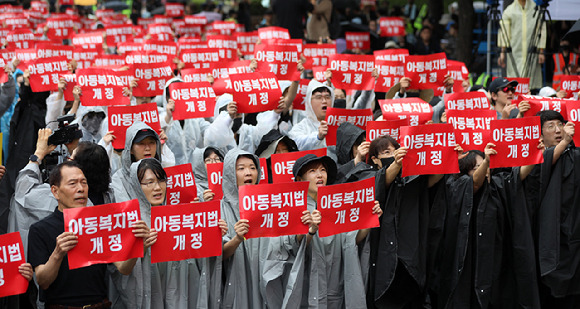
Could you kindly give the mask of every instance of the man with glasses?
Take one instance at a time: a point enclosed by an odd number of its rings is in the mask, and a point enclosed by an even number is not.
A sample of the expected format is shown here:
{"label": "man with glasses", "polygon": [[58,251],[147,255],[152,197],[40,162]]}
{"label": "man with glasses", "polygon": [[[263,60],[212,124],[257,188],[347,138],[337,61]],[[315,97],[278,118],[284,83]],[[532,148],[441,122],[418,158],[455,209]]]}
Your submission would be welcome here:
{"label": "man with glasses", "polygon": [[518,84],[516,80],[510,81],[506,78],[502,77],[498,77],[492,81],[488,88],[491,95],[491,103],[497,113],[497,119],[519,118],[523,117],[523,113],[529,110],[529,103],[525,101],[520,102],[519,110],[517,106],[511,104],[514,96],[515,88]]}

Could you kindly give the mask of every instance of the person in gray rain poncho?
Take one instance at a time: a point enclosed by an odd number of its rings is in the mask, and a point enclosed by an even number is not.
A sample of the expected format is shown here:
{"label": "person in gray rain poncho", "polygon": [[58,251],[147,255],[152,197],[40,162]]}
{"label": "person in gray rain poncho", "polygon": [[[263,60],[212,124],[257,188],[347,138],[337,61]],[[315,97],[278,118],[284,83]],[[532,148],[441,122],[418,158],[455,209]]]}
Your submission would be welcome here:
{"label": "person in gray rain poncho", "polygon": [[191,162],[196,185],[197,189],[197,194],[201,202],[202,201],[209,201],[213,199],[214,193],[209,189],[208,185],[207,164],[223,162],[223,155],[220,150],[212,147],[207,147],[203,148],[197,148],[195,149],[189,162]]}
{"label": "person in gray rain poncho", "polygon": [[[221,279],[221,256],[209,258],[166,262],[152,265],[147,258],[151,271],[150,275],[151,285],[151,308],[218,308]],[[131,168],[132,187],[135,189],[133,197],[139,199],[141,211],[150,215],[151,207],[163,206],[166,201],[166,175],[160,163],[155,159],[150,158],[134,163]],[[220,219],[219,225],[222,229],[222,234],[226,233],[227,227],[226,222]],[[143,280],[147,279],[143,271]],[[148,251],[146,258],[150,257]],[[151,221],[149,217],[145,221]],[[143,266],[146,260],[142,260]]]}
{"label": "person in gray rain poncho", "polygon": [[[244,219],[240,219],[238,198],[238,190],[239,186],[257,184],[260,178],[260,171],[259,162],[256,156],[238,149],[233,149],[227,154],[224,160],[223,186],[224,196],[222,203],[222,215],[228,224],[228,232],[224,239],[223,255],[224,263],[222,308],[299,308],[303,290],[304,263],[307,241],[304,241],[304,235],[249,239],[245,241],[244,236],[253,225],[260,222],[250,222]],[[301,223],[309,225],[309,233],[314,234],[320,221],[320,214],[312,214],[308,211],[304,211]]]}
{"label": "person in gray rain poncho", "polygon": [[366,132],[358,127],[348,122],[343,122],[337,130],[337,141],[336,150],[338,167],[337,176],[337,183],[341,183],[357,181],[375,176],[377,170],[365,162],[366,156],[369,152],[370,142],[365,141],[366,136]]}
{"label": "person in gray rain poncho", "polygon": [[[318,308],[366,308],[364,281],[358,253],[358,244],[363,242],[371,229],[364,229],[321,238],[315,235],[312,240],[309,257],[309,269],[305,270],[305,283],[309,288],[307,297],[303,297],[301,307]],[[308,209],[314,213],[317,207],[318,188],[334,182],[337,171],[335,162],[329,156],[317,157],[312,154],[308,154],[294,162],[293,173],[296,181],[309,181],[308,196]],[[383,214],[379,204],[376,200],[372,212],[379,215]]]}
{"label": "person in gray rain poncho", "polygon": [[326,136],[328,132],[328,127],[325,120],[327,107],[332,107],[334,100],[334,92],[332,88],[315,80],[311,80],[307,88],[307,92],[305,102],[306,113],[307,117],[294,126],[287,135],[295,141],[300,150],[311,150],[326,147]]}

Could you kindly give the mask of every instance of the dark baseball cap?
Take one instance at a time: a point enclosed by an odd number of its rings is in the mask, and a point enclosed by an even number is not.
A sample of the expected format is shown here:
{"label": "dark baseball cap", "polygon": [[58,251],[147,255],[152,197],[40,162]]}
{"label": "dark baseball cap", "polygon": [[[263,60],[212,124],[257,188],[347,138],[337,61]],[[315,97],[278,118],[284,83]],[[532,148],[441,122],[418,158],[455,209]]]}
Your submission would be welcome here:
{"label": "dark baseball cap", "polygon": [[149,129],[142,129],[136,134],[134,139],[133,140],[133,144],[138,143],[144,140],[145,138],[150,137],[154,138],[157,142],[159,139],[157,135],[153,130]]}
{"label": "dark baseball cap", "polygon": [[331,158],[327,156],[318,157],[313,154],[306,154],[306,155],[296,160],[293,168],[293,172],[294,178],[301,174],[301,170],[305,167],[310,163],[315,162],[320,162],[324,165],[327,170],[327,184],[332,184],[335,180],[337,172],[337,167],[335,161]]}
{"label": "dark baseball cap", "polygon": [[518,82],[514,80],[510,82],[507,78],[503,77],[498,77],[493,80],[490,84],[488,88],[490,92],[495,93],[496,93],[501,89],[509,85],[516,87],[518,84]]}

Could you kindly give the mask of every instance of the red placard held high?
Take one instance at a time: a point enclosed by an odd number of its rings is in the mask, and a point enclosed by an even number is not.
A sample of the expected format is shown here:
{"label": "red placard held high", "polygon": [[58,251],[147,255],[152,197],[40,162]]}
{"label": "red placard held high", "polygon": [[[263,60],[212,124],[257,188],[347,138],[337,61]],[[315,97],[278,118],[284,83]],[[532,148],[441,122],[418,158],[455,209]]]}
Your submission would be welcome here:
{"label": "red placard held high", "polygon": [[405,73],[405,77],[409,77],[411,80],[411,84],[410,88],[415,89],[432,89],[436,90],[443,86],[444,79],[448,72],[445,52],[420,56],[406,56]]}
{"label": "red placard held high", "polygon": [[81,88],[83,105],[88,106],[100,106],[123,105],[129,105],[130,101],[129,97],[123,95],[123,88],[129,86],[129,79],[127,75],[122,72],[117,72],[111,69],[93,68],[87,68],[76,70],[77,82]]}
{"label": "red placard held high", "polygon": [[305,68],[310,69],[314,66],[328,66],[328,56],[336,54],[336,44],[305,44],[303,50],[303,56],[307,59],[304,65]]}
{"label": "red placard held high", "polygon": [[370,90],[374,88],[375,84],[375,78],[371,75],[374,68],[374,56],[366,55],[348,55],[337,54],[329,56],[330,68],[332,71],[332,81],[336,88],[342,89],[363,90]]}
{"label": "red placard held high", "polygon": [[271,110],[273,110],[278,107],[278,102],[282,94],[276,77],[271,73],[262,73],[254,72],[254,73],[230,75],[229,80],[230,78],[234,92],[232,93],[233,99],[237,104],[237,113],[253,113]]}
{"label": "red placard held high", "polygon": [[533,117],[528,117],[512,119],[498,120],[491,121],[491,142],[496,145],[495,149],[498,153],[490,158],[490,168],[522,166],[543,163],[543,157],[542,150],[537,148],[541,134],[540,117],[537,116]]}
{"label": "red placard held high", "polygon": [[427,125],[401,127],[401,146],[409,148],[402,162],[402,177],[413,175],[450,174],[459,172],[457,152],[454,149],[456,142],[453,125],[449,124],[431,124]]}
{"label": "red placard held high", "polygon": [[285,28],[272,26],[273,27],[266,27],[258,29],[258,33],[260,40],[275,39],[290,39],[289,31]]}
{"label": "red placard held high", "polygon": [[208,187],[214,194],[214,200],[221,200],[223,197],[222,179],[223,171],[223,162],[221,163],[210,163],[206,165],[207,173]]}
{"label": "red placard held high", "polygon": [[309,85],[310,80],[306,79],[301,79],[299,84],[297,93],[292,105],[293,110],[305,110],[305,103],[307,91],[308,83]]}
{"label": "red placard held high", "polygon": [[453,93],[444,95],[445,109],[446,111],[457,110],[489,110],[491,107],[489,101],[484,93],[477,91],[472,92],[462,93]]}
{"label": "red placard held high", "polygon": [[404,63],[399,61],[393,61],[375,60],[375,68],[377,69],[379,76],[374,90],[377,92],[388,92],[391,87],[398,83],[400,79],[404,76]]}
{"label": "red placard held high", "polygon": [[132,231],[133,224],[141,219],[138,199],[124,202],[87,207],[64,209],[64,215],[65,231],[74,233],[78,238],[78,244],[67,253],[68,257],[69,269],[74,269],[102,263],[109,263],[128,260],[132,258],[143,257],[143,239],[135,237]]}
{"label": "red placard held high", "polygon": [[167,204],[174,205],[193,202],[197,195],[197,187],[196,187],[192,169],[192,165],[190,163],[164,168],[167,176],[166,187],[166,196]]}
{"label": "red placard held high", "polygon": [[113,141],[113,149],[123,149],[125,146],[125,141],[126,131],[134,122],[141,121],[148,125],[155,131],[159,133],[161,129],[159,119],[157,107],[156,103],[149,103],[133,106],[112,106],[108,108],[109,130],[111,130],[116,137]]}
{"label": "red placard held high", "polygon": [[307,198],[308,182],[291,182],[293,183],[277,184],[247,185],[239,187],[239,206],[240,218],[249,220],[250,229],[244,238],[271,237],[305,234],[308,232],[308,226],[301,223],[302,212],[307,210]]}
{"label": "red placard held high", "polygon": [[408,98],[387,100],[379,100],[384,120],[395,120],[408,118],[410,127],[424,124],[430,120],[432,120],[433,114],[433,110],[430,104],[416,97],[412,98]]}
{"label": "red placard held high", "polygon": [[374,51],[373,53],[375,60],[396,61],[405,62],[405,58],[409,55],[409,53],[408,49],[384,49],[386,50],[382,50]]}
{"label": "red placard held high", "polygon": [[530,87],[529,83],[530,79],[528,78],[522,78],[508,77],[507,79],[510,81],[517,81],[518,83],[513,94],[513,98],[512,102],[515,103],[521,101],[520,95],[526,95],[530,93]]}
{"label": "red placard held high", "polygon": [[7,234],[0,235],[0,297],[3,297],[25,293],[29,284],[28,280],[21,275],[18,268],[22,264],[26,263],[23,246],[19,231]]}
{"label": "red placard held high", "polygon": [[58,83],[60,75],[68,73],[66,57],[62,57],[44,58],[38,59],[28,62],[28,69],[30,73],[30,85],[33,92],[54,91],[58,90]]}
{"label": "red placard held high", "polygon": [[566,98],[573,98],[571,97],[577,98],[577,94],[580,89],[580,76],[576,75],[561,75],[560,78],[560,90],[564,90],[567,94]]}
{"label": "red placard held high", "polygon": [[242,33],[236,33],[235,35],[238,46],[241,53],[245,56],[254,54],[254,49],[257,42],[259,38],[257,30],[252,32]]}
{"label": "red placard held high", "polygon": [[370,34],[367,32],[345,32],[345,36],[347,48],[347,50],[352,50],[357,49],[362,50],[366,50],[370,49]]}
{"label": "red placard held high", "polygon": [[133,96],[140,97],[153,97],[158,95],[162,95],[166,82],[173,77],[173,71],[168,63],[161,63],[151,64],[137,63],[132,65],[133,76],[139,80],[137,83],[137,87],[133,88]]}
{"label": "red placard held high", "polygon": [[490,139],[490,125],[491,121],[497,119],[496,111],[488,109],[486,110],[450,110],[446,112],[447,122],[453,125],[455,130],[455,135],[457,140],[457,144],[461,145],[464,151],[473,150],[477,150],[484,151],[485,147]]}
{"label": "red placard held high", "polygon": [[[576,127],[580,128],[580,101],[569,101],[566,105],[566,115],[562,116],[567,116],[566,119],[573,122],[576,126]],[[574,134],[573,140],[575,145],[580,145],[580,134]]]}
{"label": "red placard held high", "polygon": [[297,69],[297,64],[299,57],[298,49],[294,46],[284,45],[265,45],[261,44],[256,46],[254,54],[255,54],[255,59],[258,60],[258,72],[269,72],[274,74],[280,80],[299,80],[300,76],[300,73]]}
{"label": "red placard held high", "polygon": [[402,17],[382,17],[379,19],[380,35],[382,37],[388,37],[403,36],[406,34],[405,27],[405,23]]}
{"label": "red placard held high", "polygon": [[340,125],[345,122],[349,122],[354,125],[355,125],[364,130],[366,129],[367,122],[373,120],[373,115],[371,109],[347,109],[327,107],[326,114],[326,121],[328,125],[328,132],[326,136],[326,146],[336,145],[337,137],[337,130]]}
{"label": "red placard held high", "polygon": [[397,141],[399,141],[399,135],[401,127],[409,125],[409,121],[410,120],[407,118],[396,120],[368,121],[367,123],[366,130],[366,141],[372,141],[377,138],[384,135],[388,135]]}
{"label": "red placard held high", "polygon": [[173,83],[169,86],[170,96],[175,102],[175,109],[173,113],[173,118],[176,120],[181,120],[185,119],[210,117],[214,116],[215,101],[216,96],[209,82],[205,81],[206,82],[188,83]]}
{"label": "red placard held high", "polygon": [[317,209],[321,212],[322,220],[320,224],[318,233],[320,237],[325,237],[346,232],[375,227],[379,227],[379,216],[371,212],[375,202],[375,182],[374,178],[369,178],[358,182],[318,187]]}
{"label": "red placard held high", "polygon": [[151,212],[151,218],[152,226],[158,233],[158,237],[157,241],[151,248],[151,262],[155,263],[171,261],[178,261],[193,258],[202,258],[222,255],[222,237],[218,222],[221,216],[219,199],[214,201],[199,203],[189,203],[177,205],[152,207]]}
{"label": "red placard held high", "polygon": [[296,160],[308,154],[313,154],[319,157],[327,155],[327,148],[320,148],[320,149],[301,151],[284,153],[272,154],[271,156],[272,178],[272,183],[282,183],[295,181],[292,170]]}
{"label": "red placard held high", "polygon": [[553,110],[559,112],[566,120],[566,103],[571,101],[565,99],[546,97],[527,95],[521,95],[521,101],[517,105],[524,101],[529,101],[530,109],[523,114],[524,117],[535,116],[538,112],[546,110]]}

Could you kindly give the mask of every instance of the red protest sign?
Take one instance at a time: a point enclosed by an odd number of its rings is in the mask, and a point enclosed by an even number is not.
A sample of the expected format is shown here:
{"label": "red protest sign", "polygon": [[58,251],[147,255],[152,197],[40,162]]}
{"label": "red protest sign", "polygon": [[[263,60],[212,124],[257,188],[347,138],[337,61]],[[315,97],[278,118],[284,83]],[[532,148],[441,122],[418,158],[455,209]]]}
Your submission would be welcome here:
{"label": "red protest sign", "polygon": [[255,44],[259,41],[259,36],[257,31],[252,32],[242,33],[236,33],[235,35],[238,46],[241,53],[245,56],[249,55],[253,55],[254,53]]}
{"label": "red protest sign", "polygon": [[408,49],[386,49],[384,50],[374,51],[373,54],[375,58],[375,60],[396,61],[405,62],[405,58],[409,55],[409,53]]}
{"label": "red protest sign", "polygon": [[216,96],[210,82],[204,81],[206,82],[188,83],[173,83],[169,86],[170,96],[175,102],[175,110],[172,117],[176,120],[182,120],[186,119],[210,117],[214,116],[214,109],[216,101]]}
{"label": "red protest sign", "polygon": [[125,57],[122,55],[116,55],[107,54],[103,55],[99,55],[93,59],[93,66],[98,67],[120,67],[125,66],[126,62],[125,61]]}
{"label": "red protest sign", "polygon": [[512,100],[514,103],[520,101],[521,101],[520,95],[526,95],[530,93],[530,88],[529,83],[530,79],[528,78],[522,78],[508,77],[507,79],[510,81],[517,81],[518,83],[513,94],[513,98]]}
{"label": "red protest sign", "polygon": [[236,28],[236,23],[233,21],[214,21],[207,30],[210,31],[210,30],[218,34],[229,35],[230,35],[235,32]]}
{"label": "red protest sign", "polygon": [[377,69],[379,76],[374,90],[377,92],[388,92],[391,87],[398,83],[400,79],[404,76],[404,63],[399,61],[395,61],[375,60],[375,68]]}
{"label": "red protest sign", "polygon": [[49,39],[62,42],[62,40],[70,38],[74,33],[74,24],[73,20],[68,17],[52,17],[47,19],[46,27],[48,27],[47,36]]}
{"label": "red protest sign", "polygon": [[298,56],[298,52],[295,46],[267,45],[259,44],[255,50],[255,57],[258,62],[257,72],[268,72],[272,73],[280,80],[298,80],[300,77],[300,73],[297,69]]}
{"label": "red protest sign", "polygon": [[69,269],[75,269],[96,264],[124,261],[133,258],[143,257],[143,239],[135,237],[132,231],[133,224],[141,219],[138,199],[125,202],[86,207],[63,209],[64,217],[65,231],[74,233],[78,238],[78,244],[67,253],[68,257]]}
{"label": "red protest sign", "polygon": [[151,248],[151,262],[155,263],[171,261],[177,261],[195,258],[202,258],[222,255],[222,237],[218,222],[221,216],[219,199],[214,201],[199,203],[189,203],[178,205],[152,207],[151,212],[151,217],[152,227],[158,232],[157,241]]}
{"label": "red protest sign", "polygon": [[261,173],[261,177],[259,183],[269,183],[267,168],[268,166],[266,158],[259,158],[259,162]]}
{"label": "red protest sign", "polygon": [[132,42],[122,42],[124,43],[119,43],[117,46],[117,53],[121,55],[131,51],[136,51],[143,50],[143,45],[142,43]]}
{"label": "red protest sign", "polygon": [[316,66],[312,68],[314,79],[322,83],[327,81],[324,74],[327,69],[327,67],[320,66]]}
{"label": "red protest sign", "polygon": [[491,121],[491,142],[496,145],[495,149],[498,153],[490,158],[490,168],[522,166],[543,163],[543,155],[542,150],[537,148],[541,134],[540,117],[536,116],[534,117],[528,117],[512,119],[498,120]]}
{"label": "red protest sign", "polygon": [[239,187],[239,206],[240,218],[249,220],[250,229],[244,238],[271,237],[305,234],[308,232],[308,226],[301,223],[302,212],[307,210],[307,198],[308,182],[294,182],[282,184],[270,184],[248,185]]}
{"label": "red protest sign", "polygon": [[474,91],[476,92],[456,93],[447,94],[444,96],[445,108],[446,111],[457,110],[490,110],[490,104],[484,92]]}
{"label": "red protest sign", "polygon": [[[13,58],[19,59],[23,64],[24,62],[24,69],[29,64],[27,63],[38,58],[36,54],[36,50],[32,48],[28,49],[16,49],[14,53],[14,57]],[[21,65],[17,66],[21,68]],[[10,61],[12,60],[7,60]]]}
{"label": "red protest sign", "polygon": [[159,121],[157,106],[155,103],[148,103],[134,106],[110,106],[108,109],[108,118],[109,130],[111,130],[116,137],[113,141],[113,149],[123,149],[125,145],[126,130],[135,122],[141,121],[150,126],[154,130],[159,133],[161,129]]}
{"label": "red protest sign", "polygon": [[60,76],[60,78],[64,78],[66,82],[66,86],[63,92],[64,100],[67,101],[73,101],[74,99],[73,90],[74,88],[77,84],[76,74],[65,74]]}
{"label": "red protest sign", "polygon": [[165,11],[167,16],[172,17],[179,17],[184,15],[185,8],[183,3],[166,3],[165,6]]}
{"label": "red protest sign", "polygon": [[185,82],[189,83],[190,82],[194,82],[194,83],[207,81],[207,77],[212,74],[212,70],[210,69],[198,69],[192,68],[190,69],[182,69],[180,72],[181,76]]}
{"label": "red protest sign", "polygon": [[266,45],[292,46],[296,47],[299,54],[302,53],[303,47],[303,43],[301,39],[266,39],[261,41],[261,44]]}
{"label": "red protest sign", "polygon": [[443,84],[445,76],[448,72],[445,53],[438,53],[434,54],[419,56],[406,56],[405,73],[405,77],[409,77],[411,81],[410,89],[432,89],[436,90],[439,88],[443,87]]}
{"label": "red protest sign", "polygon": [[193,202],[197,195],[197,189],[195,183],[191,164],[183,164],[164,168],[167,176],[166,189],[166,199],[170,205],[174,205]]}
{"label": "red protest sign", "polygon": [[410,127],[424,124],[432,119],[433,115],[433,109],[430,104],[416,97],[414,98],[409,98],[386,100],[378,100],[381,107],[383,118],[385,120],[395,120],[408,118]]}
{"label": "red protest sign", "polygon": [[[175,28],[175,33],[180,36],[181,36],[180,39],[185,38],[185,36],[192,36],[201,35],[204,27],[200,25],[196,25],[184,23],[184,24],[179,26]],[[182,44],[180,41],[180,45]]]}
{"label": "red protest sign", "polygon": [[170,56],[170,60],[176,57],[178,53],[178,45],[176,42],[168,41],[163,41],[147,40],[143,45],[143,50],[148,51],[155,51],[162,54],[166,54]]}
{"label": "red protest sign", "polygon": [[73,57],[77,62],[78,65],[77,68],[78,69],[90,68],[91,67],[94,60],[97,56],[101,55],[102,51],[102,49],[91,49],[75,48],[74,52]]}
{"label": "red protest sign", "polygon": [[296,160],[308,154],[313,154],[319,157],[324,156],[328,153],[326,148],[321,148],[319,149],[302,151],[283,153],[273,154],[271,155],[272,179],[272,183],[282,183],[295,181],[292,170]]}
{"label": "red protest sign", "polygon": [[168,24],[159,24],[156,23],[148,25],[147,32],[151,38],[152,39],[158,41],[166,41],[173,40],[173,32],[171,26]]}
{"label": "red protest sign", "polygon": [[49,58],[63,56],[67,58],[67,60],[73,60],[73,46],[66,46],[61,44],[47,43],[40,43],[40,42],[36,44],[36,53],[38,58]]}
{"label": "red protest sign", "polygon": [[131,51],[133,52],[128,52],[124,58],[124,60],[127,64],[142,63],[167,63],[171,62],[170,56],[166,54],[162,54],[155,51]]}
{"label": "red protest sign", "polygon": [[428,124],[430,125],[410,126],[402,127],[400,138],[403,147],[407,147],[408,150],[402,162],[402,177],[413,175],[448,174],[459,172],[458,161],[458,155],[454,149],[456,142],[453,125],[449,124]]}
{"label": "red protest sign", "polygon": [[208,35],[206,39],[208,48],[229,49],[237,49],[238,47],[236,38],[228,35]]}
{"label": "red protest sign", "polygon": [[[580,125],[580,101],[567,101],[566,106],[566,115],[565,115],[568,120],[574,122],[574,123],[578,128]],[[573,139],[575,145],[580,145],[580,134],[574,134]]]}
{"label": "red protest sign", "polygon": [[222,179],[223,167],[223,163],[210,163],[206,164],[208,184],[208,189],[212,191],[215,195],[213,200],[220,200],[223,198]]}
{"label": "red protest sign", "polygon": [[328,56],[336,54],[336,44],[304,44],[303,55],[307,59],[304,65],[305,68],[310,69],[314,66],[328,66]]}
{"label": "red protest sign", "polygon": [[293,110],[305,110],[305,103],[308,85],[310,81],[311,80],[305,79],[301,79],[299,84],[297,93],[292,105]]}
{"label": "red protest sign", "polygon": [[24,251],[21,237],[19,232],[15,232],[7,234],[0,235],[0,297],[4,297],[8,296],[21,294],[26,292],[29,284],[28,280],[21,275],[18,269],[19,266],[25,263]]}
{"label": "red protest sign", "polygon": [[207,48],[207,44],[204,42],[202,42],[201,37],[198,37],[197,34],[192,34],[191,36],[181,37],[179,38],[178,43],[179,50],[193,49],[200,48]]}
{"label": "red protest sign", "polygon": [[374,88],[375,84],[375,78],[371,75],[374,68],[374,57],[369,55],[350,55],[336,54],[329,56],[330,66],[332,73],[332,81],[336,88],[342,89],[363,90],[370,90]]}
{"label": "red protest sign", "polygon": [[122,72],[116,72],[110,69],[98,68],[88,68],[84,69],[80,69],[76,71],[77,78],[77,82],[81,89],[83,106],[100,106],[123,105],[129,105],[130,101],[129,97],[123,95],[123,88],[128,87],[129,83],[128,76]]}
{"label": "red protest sign", "polygon": [[346,44],[347,51],[348,50],[352,50],[357,49],[362,50],[366,50],[370,49],[370,33],[368,32],[345,32]]}
{"label": "red protest sign", "polygon": [[372,213],[372,209],[375,203],[375,182],[374,178],[370,178],[359,181],[350,183],[318,187],[317,209],[321,212],[322,220],[319,226],[318,233],[320,237],[325,237],[346,232],[375,227],[379,227],[379,216]]}
{"label": "red protest sign", "polygon": [[133,96],[140,97],[153,97],[158,95],[162,95],[166,82],[173,77],[173,71],[168,63],[145,64],[141,63],[137,63],[132,65],[133,76],[138,79],[137,83],[137,87],[133,88]]}
{"label": "red protest sign", "polygon": [[367,121],[373,121],[373,115],[371,109],[348,109],[336,108],[328,107],[326,113],[326,121],[328,125],[328,132],[326,138],[326,142],[327,146],[336,145],[337,135],[336,137],[337,130],[340,125],[345,122],[349,122],[354,125],[355,125],[364,130],[366,129]]}
{"label": "red protest sign", "polygon": [[16,29],[11,31],[6,38],[6,42],[8,42],[8,47],[22,49],[34,48],[35,37],[31,30],[24,28]]}
{"label": "red protest sign", "polygon": [[382,17],[379,19],[380,35],[382,37],[388,37],[403,36],[406,34],[405,27],[405,23],[402,17]]}
{"label": "red protest sign", "polygon": [[380,136],[389,135],[397,141],[399,141],[399,135],[401,126],[409,126],[409,119],[405,118],[404,119],[394,120],[370,121],[367,122],[366,131],[366,141],[372,141]]}
{"label": "red protest sign", "polygon": [[233,99],[237,104],[237,113],[253,113],[277,109],[279,99],[282,96],[278,81],[272,73],[262,72],[263,73],[254,72],[254,73],[230,75],[229,79],[230,79],[234,90],[233,94]]}
{"label": "red protest sign", "polygon": [[199,49],[182,50],[180,53],[180,60],[184,63],[186,68],[211,68],[212,63],[218,63],[224,61],[234,61],[237,56],[236,51],[232,49],[202,48],[197,48]]}
{"label": "red protest sign", "polygon": [[567,94],[566,98],[572,98],[579,90],[580,92],[580,76],[576,75],[561,75],[560,78],[560,90],[564,90]]}
{"label": "red protest sign", "polygon": [[38,59],[28,62],[28,69],[30,73],[30,85],[33,92],[37,92],[58,90],[58,86],[59,76],[69,72],[67,68],[67,58],[60,56],[62,57],[44,58]]}
{"label": "red protest sign", "polygon": [[133,39],[133,29],[132,25],[110,25],[105,28],[106,44],[109,46],[115,46],[119,43],[126,42],[131,42]]}
{"label": "red protest sign", "polygon": [[102,48],[104,32],[102,31],[96,31],[98,32],[79,33],[74,35],[72,39],[72,43],[74,47],[87,48],[94,49],[98,48]]}
{"label": "red protest sign", "polygon": [[288,29],[280,27],[266,27],[258,29],[258,33],[260,40],[275,39],[290,39],[290,37]]}
{"label": "red protest sign", "polygon": [[204,16],[199,16],[189,15],[184,18],[186,24],[202,25],[206,25],[207,23],[207,18]]}
{"label": "red protest sign", "polygon": [[490,139],[490,125],[491,121],[497,119],[496,111],[488,109],[486,110],[450,110],[446,112],[447,123],[452,124],[455,130],[455,135],[457,140],[457,144],[461,145],[464,151],[473,150],[477,150],[484,151],[485,147]]}
{"label": "red protest sign", "polygon": [[521,102],[527,101],[530,105],[530,109],[523,113],[524,117],[536,116],[538,112],[546,110],[553,110],[559,112],[562,116],[566,117],[567,116],[565,111],[566,107],[566,103],[571,101],[567,100],[558,98],[546,97],[527,95],[523,95],[520,97],[521,101],[517,103],[518,108]]}
{"label": "red protest sign", "polygon": [[459,81],[468,80],[469,78],[469,72],[465,64],[465,63],[459,61],[451,60],[447,60],[448,71],[450,75],[455,81]]}
{"label": "red protest sign", "polygon": [[4,68],[6,64],[3,58],[0,58],[0,83],[4,83],[8,81],[8,74],[4,69]]}
{"label": "red protest sign", "polygon": [[211,70],[211,74],[215,79],[219,79],[228,78],[230,74],[241,74],[252,73],[250,68],[251,62],[250,60],[240,60],[238,61],[225,61],[211,64],[213,65]]}

